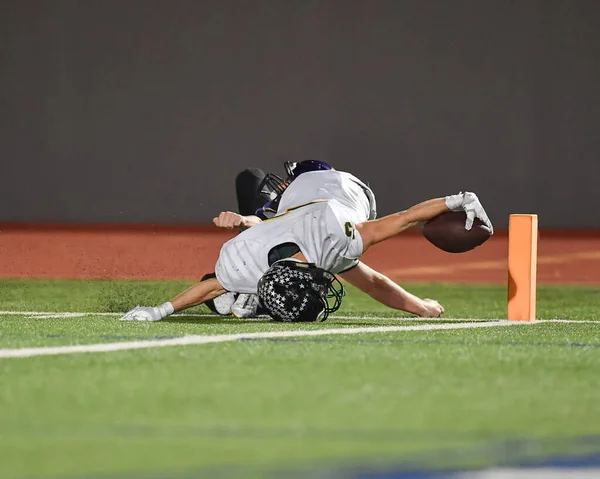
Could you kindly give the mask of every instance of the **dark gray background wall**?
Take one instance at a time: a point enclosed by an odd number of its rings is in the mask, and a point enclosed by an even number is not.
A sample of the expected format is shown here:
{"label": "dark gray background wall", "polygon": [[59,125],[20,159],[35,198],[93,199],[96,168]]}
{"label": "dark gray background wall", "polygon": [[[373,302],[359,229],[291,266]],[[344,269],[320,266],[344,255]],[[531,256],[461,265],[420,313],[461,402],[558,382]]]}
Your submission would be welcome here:
{"label": "dark gray background wall", "polygon": [[421,200],[467,189],[478,193],[496,226],[505,226],[509,212],[536,212],[545,227],[600,228],[600,1],[594,0],[315,0],[193,0],[45,1],[5,0],[0,5],[0,221],[197,223],[210,221],[217,211],[236,208],[233,183],[236,172],[249,165],[283,173],[282,160],[323,159],[370,182],[377,196],[381,215],[402,209]]}

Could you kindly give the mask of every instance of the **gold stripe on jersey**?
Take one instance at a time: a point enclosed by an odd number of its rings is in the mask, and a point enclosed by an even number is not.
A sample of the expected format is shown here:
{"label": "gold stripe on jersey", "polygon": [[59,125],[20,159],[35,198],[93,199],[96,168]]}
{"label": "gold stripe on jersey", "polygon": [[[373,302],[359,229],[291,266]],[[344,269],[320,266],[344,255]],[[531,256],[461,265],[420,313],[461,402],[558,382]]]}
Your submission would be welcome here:
{"label": "gold stripe on jersey", "polygon": [[309,205],[314,204],[325,202],[329,201],[327,200],[314,200],[300,205],[288,208],[287,208],[285,212],[279,215],[263,220],[263,222],[266,222],[281,218],[286,215],[296,210]]}

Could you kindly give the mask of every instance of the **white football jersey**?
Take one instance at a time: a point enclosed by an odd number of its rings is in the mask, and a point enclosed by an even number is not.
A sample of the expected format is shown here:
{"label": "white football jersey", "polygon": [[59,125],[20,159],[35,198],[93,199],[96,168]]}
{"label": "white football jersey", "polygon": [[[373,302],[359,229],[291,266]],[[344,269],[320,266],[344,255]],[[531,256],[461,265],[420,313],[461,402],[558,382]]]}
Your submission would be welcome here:
{"label": "white football jersey", "polygon": [[[335,274],[349,269],[357,264],[363,251],[363,241],[355,225],[368,219],[369,211],[365,205],[358,211],[336,199],[311,198],[309,204],[301,205],[292,205],[288,202],[283,204],[287,211],[244,231],[223,245],[215,269],[217,279],[226,290],[242,293],[257,293],[257,283],[269,266],[269,255],[272,250],[286,243],[292,243],[298,246],[308,261]],[[314,173],[304,173],[290,185],[285,193],[301,179]],[[347,203],[351,200],[347,197],[343,199]],[[301,198],[300,190],[295,197]]]}
{"label": "white football jersey", "polygon": [[317,200],[327,200],[334,199],[344,206],[350,209],[355,215],[355,222],[359,223],[376,217],[376,209],[375,196],[369,187],[350,173],[333,170],[305,172],[294,180],[286,189],[282,195],[278,207],[277,214],[283,214],[288,209]]}

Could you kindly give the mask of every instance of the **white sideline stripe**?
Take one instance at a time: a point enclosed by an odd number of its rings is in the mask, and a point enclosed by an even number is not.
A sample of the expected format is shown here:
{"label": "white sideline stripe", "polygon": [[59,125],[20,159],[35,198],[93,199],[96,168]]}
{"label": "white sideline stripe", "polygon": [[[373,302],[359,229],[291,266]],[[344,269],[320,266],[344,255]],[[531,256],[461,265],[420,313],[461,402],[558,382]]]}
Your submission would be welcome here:
{"label": "white sideline stripe", "polygon": [[[0,311],[0,316],[5,315],[14,315],[25,316],[34,319],[47,319],[76,318],[90,316],[95,316],[114,317],[121,316],[125,313],[95,312],[45,312],[11,311]],[[425,321],[429,322],[436,321],[492,321],[496,319],[460,318],[462,319],[453,318],[432,318],[410,317],[388,317],[370,316],[364,315],[360,316],[342,315],[333,315],[328,318],[335,319],[351,320],[353,319],[366,320],[382,320],[415,321]],[[200,318],[226,318],[230,316],[206,313],[176,313],[169,317]],[[246,318],[247,321],[268,319],[267,315],[254,318]]]}
{"label": "white sideline stripe", "polygon": [[409,331],[423,331],[483,328],[514,325],[517,323],[507,320],[488,322],[475,322],[452,324],[437,324],[402,326],[389,326],[311,330],[302,330],[232,334],[226,335],[192,335],[168,339],[95,344],[66,346],[7,349],[0,349],[0,358],[21,358],[39,356],[59,355],[102,352],[109,352],[150,348],[192,345],[229,342],[246,339],[258,339],[281,338],[312,336],[339,335]]}
{"label": "white sideline stripe", "polygon": [[[73,318],[91,316],[99,316],[114,317],[123,315],[125,313],[101,312],[51,312],[29,311],[0,311],[0,316],[5,315],[10,315],[29,316],[36,319],[67,318]],[[463,321],[480,322],[498,321],[499,319],[459,318],[431,318],[409,317],[393,317],[362,315],[363,316],[340,315],[331,315],[329,319],[360,320],[368,320],[413,321],[420,321],[429,322],[442,321],[446,322],[450,321],[465,322]],[[216,314],[204,313],[176,313],[170,317],[204,318],[217,317],[227,318],[227,316],[221,316]],[[558,319],[538,319],[537,322],[562,323],[593,323],[600,324],[600,320],[580,320]],[[253,319],[248,319],[249,322]]]}
{"label": "white sideline stripe", "polygon": [[536,321],[540,322],[544,322],[561,323],[592,323],[599,324],[600,326],[600,320],[578,320],[558,319],[542,319]]}
{"label": "white sideline stripe", "polygon": [[453,479],[513,479],[517,478],[522,479],[562,479],[566,478],[575,479],[597,479],[600,475],[600,468],[560,467],[512,468],[490,468],[478,471],[466,471],[452,474]]}

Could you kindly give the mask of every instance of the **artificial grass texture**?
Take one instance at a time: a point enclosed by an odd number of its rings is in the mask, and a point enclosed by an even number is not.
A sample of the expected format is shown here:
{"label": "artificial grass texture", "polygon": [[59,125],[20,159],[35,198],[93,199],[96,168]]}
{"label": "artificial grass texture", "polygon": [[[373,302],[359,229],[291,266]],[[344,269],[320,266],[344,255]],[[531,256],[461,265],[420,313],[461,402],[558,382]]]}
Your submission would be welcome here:
{"label": "artificial grass texture", "polygon": [[[101,280],[79,281],[74,280],[0,279],[0,309],[20,311],[65,311],[124,312],[137,304],[148,305],[161,304],[193,284],[185,281],[113,281]],[[421,297],[428,297],[439,300],[446,308],[445,316],[451,318],[477,318],[486,319],[506,317],[506,287],[497,285],[472,285],[445,283],[409,283],[402,286]],[[538,318],[596,319],[600,310],[600,286],[545,285],[538,287]],[[388,316],[411,316],[391,309],[372,300],[351,286],[346,285],[348,293],[338,314],[384,314]],[[193,312],[210,312],[202,306],[189,310]]]}
{"label": "artificial grass texture", "polygon": [[[371,467],[415,461],[419,467],[446,467],[450,458],[443,451],[468,450],[519,440],[565,440],[563,444],[531,451],[531,455],[564,452],[572,438],[600,437],[600,324],[596,323],[556,323],[442,331],[419,331],[246,341],[106,353],[0,360],[0,451],[4,452],[0,467],[1,477],[138,477],[261,477],[272,473],[277,477],[342,467]],[[356,319],[330,318],[325,324],[291,325],[213,317],[178,318],[151,324],[118,322],[118,315],[45,319],[0,315],[0,348],[106,342],[200,334],[331,328],[369,325],[416,324],[410,320],[364,319],[364,315],[395,316],[357,291],[349,291],[341,314],[356,315]],[[139,303],[160,303],[190,283],[11,281],[0,281],[0,309],[39,311],[121,311]],[[505,314],[505,290],[501,287],[421,284],[407,286],[413,292],[440,300],[451,318],[502,318]],[[597,319],[599,292],[589,287],[541,287],[538,295],[540,318]],[[461,465],[484,465],[499,459],[495,456],[473,452],[461,456]]]}

